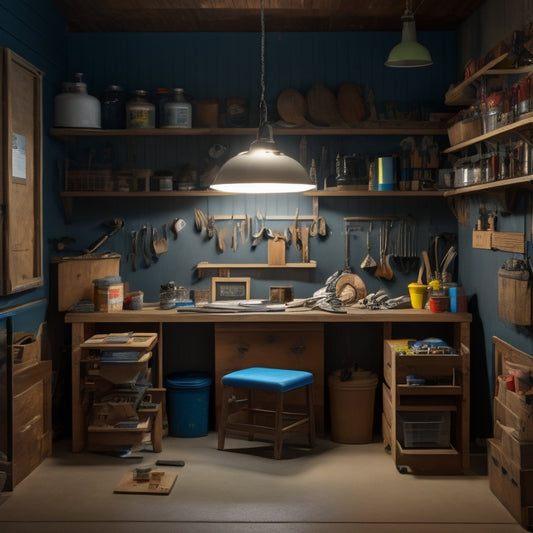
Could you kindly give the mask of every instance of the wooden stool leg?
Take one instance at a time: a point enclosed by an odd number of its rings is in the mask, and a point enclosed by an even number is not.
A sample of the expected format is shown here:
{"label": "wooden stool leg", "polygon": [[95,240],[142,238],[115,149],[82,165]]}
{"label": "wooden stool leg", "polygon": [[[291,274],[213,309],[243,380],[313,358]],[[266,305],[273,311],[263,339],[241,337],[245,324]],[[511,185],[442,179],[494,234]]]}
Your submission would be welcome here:
{"label": "wooden stool leg", "polygon": [[248,440],[253,442],[255,434],[251,427],[255,424],[256,420],[256,414],[254,410],[255,406],[255,393],[254,389],[248,389],[248,424],[250,424],[250,430],[248,433]]}
{"label": "wooden stool leg", "polygon": [[218,431],[218,449],[223,451],[225,443],[226,425],[228,416],[229,404],[229,400],[233,391],[233,387],[223,387],[222,402],[220,416]]}
{"label": "wooden stool leg", "polygon": [[281,459],[282,454],[283,438],[283,393],[276,393],[276,405],[275,422],[274,445],[274,459]]}
{"label": "wooden stool leg", "polygon": [[316,429],[315,426],[315,417],[313,395],[313,387],[310,383],[307,387],[307,404],[309,419],[308,426],[309,424],[309,443],[311,448],[315,446]]}

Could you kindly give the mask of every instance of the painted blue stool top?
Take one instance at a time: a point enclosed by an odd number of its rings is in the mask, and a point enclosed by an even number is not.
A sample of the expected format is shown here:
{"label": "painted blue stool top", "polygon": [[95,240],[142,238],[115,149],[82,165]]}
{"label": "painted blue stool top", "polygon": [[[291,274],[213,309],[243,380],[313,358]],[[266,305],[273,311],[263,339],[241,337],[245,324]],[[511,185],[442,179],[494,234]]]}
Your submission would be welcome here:
{"label": "painted blue stool top", "polygon": [[235,371],[222,377],[222,385],[244,388],[252,388],[276,392],[285,392],[313,383],[314,379],[313,374],[309,372],[303,371],[281,369],[261,367],[254,367]]}

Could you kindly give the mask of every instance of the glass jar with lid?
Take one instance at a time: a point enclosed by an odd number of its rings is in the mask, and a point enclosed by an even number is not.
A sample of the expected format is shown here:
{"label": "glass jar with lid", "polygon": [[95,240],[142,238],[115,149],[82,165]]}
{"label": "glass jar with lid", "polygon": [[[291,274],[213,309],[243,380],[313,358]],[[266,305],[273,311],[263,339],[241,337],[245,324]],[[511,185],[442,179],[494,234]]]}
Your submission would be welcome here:
{"label": "glass jar with lid", "polygon": [[172,92],[172,96],[165,101],[163,108],[163,117],[161,127],[166,128],[192,128],[192,105],[186,100],[183,88],[175,88]]}
{"label": "glass jar with lid", "polygon": [[121,86],[117,85],[109,85],[100,97],[101,107],[101,118],[102,128],[107,129],[121,129],[125,128],[125,123],[126,113],[125,114],[126,94]]}
{"label": "glass jar with lid", "polygon": [[147,100],[147,91],[143,90],[136,90],[133,97],[126,103],[126,128],[155,128],[155,105]]}

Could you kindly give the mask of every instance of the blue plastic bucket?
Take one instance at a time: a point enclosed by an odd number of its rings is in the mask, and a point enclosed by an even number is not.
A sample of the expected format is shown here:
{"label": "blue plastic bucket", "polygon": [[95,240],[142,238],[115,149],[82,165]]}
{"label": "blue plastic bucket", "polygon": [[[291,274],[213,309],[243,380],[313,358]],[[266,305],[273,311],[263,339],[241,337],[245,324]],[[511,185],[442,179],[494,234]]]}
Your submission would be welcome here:
{"label": "blue plastic bucket", "polygon": [[208,434],[209,404],[210,387],[212,380],[208,373],[201,372],[177,372],[167,376],[165,380],[167,399],[167,411],[169,430],[169,435],[175,437],[200,437]]}

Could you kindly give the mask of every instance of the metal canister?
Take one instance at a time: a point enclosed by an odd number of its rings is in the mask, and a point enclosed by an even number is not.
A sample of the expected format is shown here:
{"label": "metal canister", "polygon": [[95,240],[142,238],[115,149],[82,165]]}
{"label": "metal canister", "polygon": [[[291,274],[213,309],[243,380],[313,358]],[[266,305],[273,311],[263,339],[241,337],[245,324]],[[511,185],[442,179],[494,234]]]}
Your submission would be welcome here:
{"label": "metal canister", "polygon": [[126,128],[155,128],[155,105],[148,101],[147,96],[147,91],[143,90],[136,90],[133,97],[126,103]]}
{"label": "metal canister", "polygon": [[192,128],[192,106],[185,98],[183,88],[175,88],[173,91],[173,96],[165,101],[163,107],[163,118],[161,127],[166,128]]}

